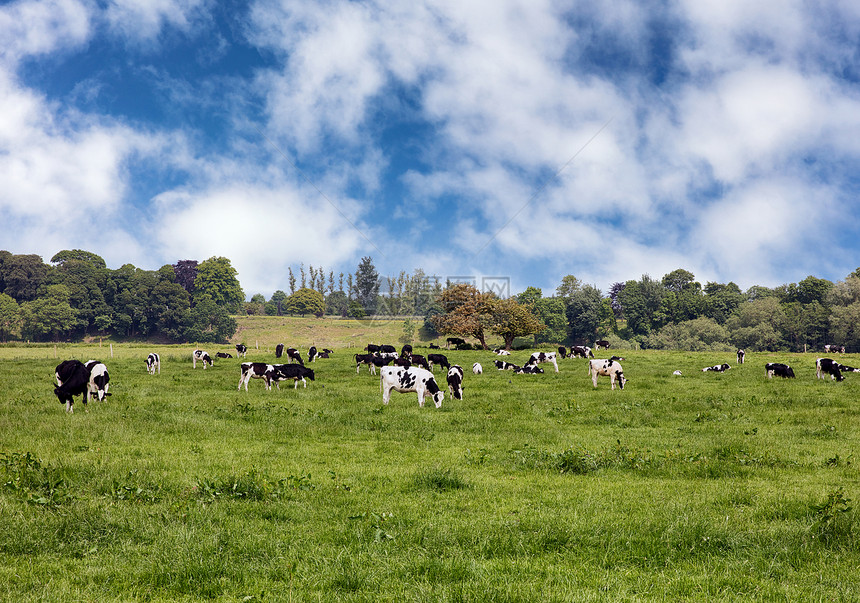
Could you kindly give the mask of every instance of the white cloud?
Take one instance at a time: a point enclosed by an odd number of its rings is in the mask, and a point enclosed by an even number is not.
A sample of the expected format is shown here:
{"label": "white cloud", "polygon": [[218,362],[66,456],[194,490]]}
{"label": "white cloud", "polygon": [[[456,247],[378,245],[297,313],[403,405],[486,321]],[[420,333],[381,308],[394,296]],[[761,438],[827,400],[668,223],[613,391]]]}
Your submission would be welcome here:
{"label": "white cloud", "polygon": [[165,27],[171,27],[184,31],[189,30],[193,22],[200,17],[206,7],[206,0],[110,0],[103,15],[111,28],[130,40],[147,41],[157,38]]}
{"label": "white cloud", "polygon": [[70,0],[48,0],[44,1],[18,1],[0,7],[0,40],[3,40],[3,48],[0,54],[1,60],[11,67],[24,56],[43,55],[61,49],[78,46],[86,41],[91,32],[91,17],[87,3]]}

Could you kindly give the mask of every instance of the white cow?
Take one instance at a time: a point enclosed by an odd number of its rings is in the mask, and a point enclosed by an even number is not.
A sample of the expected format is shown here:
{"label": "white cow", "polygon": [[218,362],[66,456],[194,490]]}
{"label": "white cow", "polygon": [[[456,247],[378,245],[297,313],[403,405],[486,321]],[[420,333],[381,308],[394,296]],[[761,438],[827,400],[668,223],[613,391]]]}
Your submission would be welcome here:
{"label": "white cow", "polygon": [[199,349],[195,349],[192,354],[193,366],[196,370],[196,364],[198,360],[202,361],[204,370],[206,369],[207,363],[211,366],[215,366],[209,354],[205,351]]}
{"label": "white cow", "polygon": [[555,368],[555,373],[559,372],[556,356],[557,352],[534,352],[525,366],[531,365],[536,367],[538,363],[548,362],[553,364]]}
{"label": "white cow", "polygon": [[602,375],[610,377],[611,385],[611,389],[615,389],[616,380],[619,383],[620,389],[624,390],[624,386],[628,380],[624,377],[622,366],[615,359],[595,359],[589,361],[588,369],[588,373],[592,378],[593,386],[597,387],[598,376]]}
{"label": "white cow", "polygon": [[160,357],[158,353],[153,353],[149,354],[146,360],[146,366],[149,374],[156,374],[156,370],[160,375]]}
{"label": "white cow", "polygon": [[475,362],[472,368],[473,374],[482,374],[483,370],[481,363]]}
{"label": "white cow", "polygon": [[85,396],[85,403],[94,397],[99,401],[103,401],[106,397],[112,395],[108,392],[110,379],[106,365],[99,361],[91,360],[84,364],[89,372],[89,377],[87,389]]}
{"label": "white cow", "polygon": [[425,369],[415,366],[407,368],[396,366],[385,366],[380,368],[380,386],[383,393],[383,403],[387,406],[392,389],[402,393],[417,392],[419,406],[423,408],[425,397],[431,397],[435,404],[436,408],[440,408],[445,394],[439,388],[432,373]]}

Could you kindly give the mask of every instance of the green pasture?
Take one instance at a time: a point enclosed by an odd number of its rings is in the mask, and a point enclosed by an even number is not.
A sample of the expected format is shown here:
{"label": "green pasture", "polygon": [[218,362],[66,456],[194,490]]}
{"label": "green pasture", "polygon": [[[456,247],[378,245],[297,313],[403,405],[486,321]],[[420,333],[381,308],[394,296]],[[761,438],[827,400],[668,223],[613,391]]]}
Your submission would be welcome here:
{"label": "green pasture", "polygon": [[[611,391],[605,376],[594,390],[582,359],[561,361],[559,374],[521,375],[495,371],[489,351],[449,351],[448,357],[466,369],[465,398],[419,408],[415,394],[393,394],[390,405],[382,406],[379,380],[351,363],[354,350],[338,346],[333,357],[313,364],[317,378],[306,387],[266,390],[259,379],[238,392],[239,359],[218,360],[209,370],[192,369],[191,346],[93,345],[0,346],[0,601],[860,601],[860,525],[857,514],[860,374],[849,374],[843,384],[815,379],[813,354],[750,354],[740,367],[730,353],[623,351],[627,389]],[[53,367],[65,358],[103,359],[111,374],[110,399],[67,414],[52,393]],[[257,346],[247,330],[248,360],[273,361],[273,337]],[[796,380],[766,379],[763,366],[772,360],[792,364]],[[162,355],[161,375],[147,375],[143,359],[153,349]],[[701,373],[702,367],[725,362],[734,367],[725,374]],[[483,376],[470,373],[476,360],[484,365]],[[529,354],[523,350],[509,359],[521,364]],[[845,356],[842,362],[860,366],[860,357]],[[211,354],[230,346],[206,345]]]}

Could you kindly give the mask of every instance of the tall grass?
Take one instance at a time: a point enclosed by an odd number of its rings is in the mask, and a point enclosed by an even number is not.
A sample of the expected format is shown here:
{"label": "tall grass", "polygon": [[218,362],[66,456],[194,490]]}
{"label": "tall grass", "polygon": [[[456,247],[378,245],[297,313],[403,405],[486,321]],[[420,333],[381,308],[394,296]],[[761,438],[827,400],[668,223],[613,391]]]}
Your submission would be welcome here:
{"label": "tall grass", "polygon": [[[382,406],[378,378],[355,370],[348,348],[314,364],[317,379],[306,388],[266,391],[258,380],[240,393],[238,359],[218,360],[213,368],[191,370],[190,346],[161,346],[162,375],[146,375],[143,360],[152,347],[121,344],[93,346],[62,345],[55,360],[52,346],[0,348],[0,599],[20,601],[364,600],[403,601],[860,600],[857,499],[858,383],[850,374],[842,384],[814,379],[814,354],[748,354],[747,363],[722,374],[702,373],[700,368],[728,360],[718,353],[624,352],[628,388],[611,392],[603,380],[593,389],[582,360],[563,360],[559,374],[516,375],[491,369],[492,353],[448,351],[449,358],[467,368],[464,400],[419,408],[414,394],[393,394],[390,405]],[[67,415],[52,393],[52,368],[64,358],[102,358],[110,368],[112,397]],[[767,380],[762,366],[769,361],[788,361],[798,374],[795,380]],[[248,360],[274,361],[270,350],[251,348]],[[475,360],[484,363],[484,376],[467,372]]]}

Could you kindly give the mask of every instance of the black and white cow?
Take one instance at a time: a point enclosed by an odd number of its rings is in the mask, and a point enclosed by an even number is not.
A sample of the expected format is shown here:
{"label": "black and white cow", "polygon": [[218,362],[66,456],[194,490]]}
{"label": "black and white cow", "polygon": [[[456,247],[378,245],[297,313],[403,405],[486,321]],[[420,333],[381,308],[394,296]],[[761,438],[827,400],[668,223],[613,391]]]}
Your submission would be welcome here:
{"label": "black and white cow", "polygon": [[395,346],[386,344],[384,344],[379,346],[379,351],[380,353],[391,354],[396,354],[396,350]]}
{"label": "black and white cow", "polygon": [[216,352],[216,358],[220,358],[225,359],[234,357],[231,355],[233,354],[222,352]]}
{"label": "black and white cow", "polygon": [[594,347],[597,349],[609,349],[611,343],[607,340],[598,340],[597,342],[596,340]]}
{"label": "black and white cow", "polygon": [[393,362],[397,358],[396,354],[391,356],[383,356],[379,354],[355,354],[354,356],[356,363],[356,372],[359,373],[360,366],[363,364],[368,366],[370,374],[375,375],[377,367],[381,368]]}
{"label": "black and white cow", "polygon": [[553,364],[556,373],[559,372],[556,356],[556,352],[535,352],[530,357],[526,365],[538,366],[536,365],[545,362]]}
{"label": "black and white cow", "polygon": [[724,372],[731,368],[728,363],[724,363],[720,365],[716,365],[708,367],[702,369],[702,372]]}
{"label": "black and white cow", "polygon": [[369,353],[375,353],[380,351],[380,346],[375,344],[369,344],[365,346],[364,350],[368,352]]}
{"label": "black and white cow", "polygon": [[450,344],[454,344],[456,348],[456,346],[462,345],[466,343],[467,342],[463,339],[455,337],[448,337],[446,340],[446,348],[450,348]]}
{"label": "black and white cow", "polygon": [[392,390],[403,393],[416,392],[418,397],[419,406],[424,407],[425,396],[433,399],[436,408],[441,408],[444,396],[444,392],[440,390],[432,373],[420,367],[413,366],[409,368],[395,367],[383,367],[380,371],[380,384],[383,394],[383,404],[388,404]]}
{"label": "black and white cow", "polygon": [[557,347],[558,356],[563,359],[568,357],[568,353],[566,347],[562,346]]}
{"label": "black and white cow", "polygon": [[402,348],[400,354],[401,357],[405,358],[411,356],[413,352],[413,347],[409,344],[405,344]]}
{"label": "black and white cow", "polygon": [[156,374],[156,372],[160,375],[160,355],[154,352],[149,354],[146,360],[146,364],[147,370],[150,375]]}
{"label": "black and white cow", "polygon": [[431,372],[433,369],[434,364],[438,364],[444,368],[449,369],[451,366],[446,356],[442,354],[428,354],[427,357]]}
{"label": "black and white cow", "polygon": [[463,397],[463,381],[464,373],[462,367],[456,365],[451,365],[447,373],[447,381],[449,390],[453,398],[461,401]]}
{"label": "black and white cow", "polygon": [[520,369],[521,366],[501,360],[495,360],[494,363],[495,367],[499,370],[511,370],[515,371]]}
{"label": "black and white cow", "polygon": [[573,358],[581,357],[584,358],[595,358],[591,348],[587,346],[572,346],[570,352],[570,357]]}
{"label": "black and white cow", "polygon": [[474,374],[478,375],[483,373],[483,369],[481,364],[477,362],[476,361],[473,365],[472,370],[473,374]]}
{"label": "black and white cow", "polygon": [[330,355],[334,353],[332,349],[324,348],[323,349],[323,353],[329,354]]}
{"label": "black and white cow", "polygon": [[765,366],[766,374],[768,378],[772,378],[774,376],[785,378],[796,378],[792,368],[788,365],[781,363],[767,363]]}
{"label": "black and white cow", "polygon": [[840,345],[828,344],[824,346],[825,352],[830,353],[838,353],[845,354],[845,347]]}
{"label": "black and white cow", "polygon": [[744,363],[745,355],[745,351],[742,349],[738,349],[737,352],[737,362],[738,364],[742,364]]}
{"label": "black and white cow", "polygon": [[244,383],[245,391],[248,391],[248,382],[253,378],[262,379],[265,385],[265,390],[270,390],[272,380],[275,375],[275,369],[273,365],[260,362],[244,362],[240,364],[240,380],[237,388],[240,392]]}
{"label": "black and white cow", "polygon": [[520,368],[514,370],[514,374],[543,374],[544,370],[536,365],[531,364],[527,364]]}
{"label": "black and white cow", "polygon": [[108,392],[110,379],[106,365],[100,361],[96,360],[90,360],[84,364],[89,372],[88,386],[86,396],[88,401],[93,397],[100,401],[104,401],[106,397],[112,395]]}
{"label": "black and white cow", "polygon": [[841,372],[839,363],[829,358],[818,358],[816,361],[816,377],[821,379],[825,378],[825,375],[830,375],[832,380],[843,381],[844,377]]}
{"label": "black and white cow", "polygon": [[290,347],[286,351],[288,357],[291,361],[295,361],[299,363],[303,367],[304,363],[300,353],[297,349]]}
{"label": "black and white cow", "polygon": [[426,370],[431,370],[430,364],[427,359],[423,355],[419,355],[413,354],[410,359],[412,365],[415,365],[423,368]]}
{"label": "black and white cow", "polygon": [[67,412],[73,413],[74,396],[81,395],[86,410],[88,383],[89,385],[89,372],[85,365],[79,360],[66,360],[59,364],[55,369],[55,375],[57,386],[53,391],[61,404],[65,404]]}
{"label": "black and white cow", "polygon": [[493,354],[494,353],[498,355],[502,355],[506,356],[511,354],[511,352],[500,348],[497,348],[493,350]]}
{"label": "black and white cow", "polygon": [[317,353],[317,349],[316,347],[312,345],[309,349],[308,354],[309,362],[313,362],[315,361],[318,354]]}
{"label": "black and white cow", "polygon": [[193,366],[196,370],[196,365],[198,361],[202,361],[204,370],[206,369],[207,365],[214,366],[214,364],[211,358],[207,352],[199,349],[195,349],[192,353]]}
{"label": "black and white cow", "polygon": [[244,358],[246,357],[247,347],[243,344],[237,344],[236,343],[235,348],[237,352],[237,356],[240,356]]}
{"label": "black and white cow", "polygon": [[281,358],[283,354],[285,347],[284,343],[280,343],[276,345],[275,352],[276,358]]}
{"label": "black and white cow", "polygon": [[284,364],[274,365],[275,373],[272,379],[276,384],[279,390],[279,381],[293,379],[294,381],[294,388],[295,390],[300,379],[303,383],[303,387],[307,387],[307,379],[314,381],[315,379],[314,370],[294,363]]}
{"label": "black and white cow", "polygon": [[847,372],[860,372],[860,368],[855,368],[847,365],[839,364],[839,368],[840,372],[844,373]]}
{"label": "black and white cow", "polygon": [[614,390],[616,381],[622,391],[628,380],[624,377],[622,365],[612,358],[609,359],[594,359],[589,361],[588,370],[588,374],[592,377],[593,387],[597,387],[598,376],[609,376],[611,383],[611,389]]}
{"label": "black and white cow", "polygon": [[317,353],[316,359],[329,359],[330,357],[330,352],[324,351]]}

